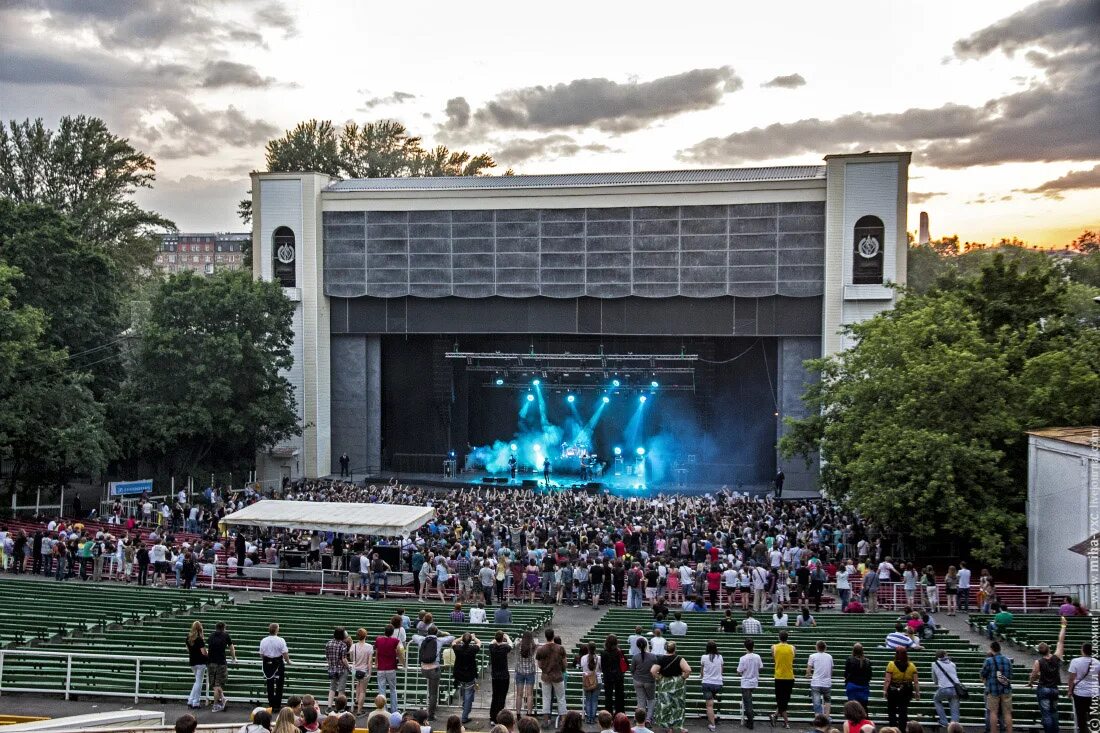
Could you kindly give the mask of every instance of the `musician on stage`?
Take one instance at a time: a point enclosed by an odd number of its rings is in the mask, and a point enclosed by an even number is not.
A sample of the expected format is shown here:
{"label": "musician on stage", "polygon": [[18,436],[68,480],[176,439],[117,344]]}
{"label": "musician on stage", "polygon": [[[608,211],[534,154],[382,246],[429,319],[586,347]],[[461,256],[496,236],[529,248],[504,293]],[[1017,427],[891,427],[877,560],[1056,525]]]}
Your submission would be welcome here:
{"label": "musician on stage", "polygon": [[546,487],[549,487],[550,483],[551,469],[551,462],[548,457],[544,459],[543,467],[544,481]]}
{"label": "musician on stage", "polygon": [[516,481],[517,475],[518,462],[514,452],[510,457],[508,461],[509,471],[511,481]]}

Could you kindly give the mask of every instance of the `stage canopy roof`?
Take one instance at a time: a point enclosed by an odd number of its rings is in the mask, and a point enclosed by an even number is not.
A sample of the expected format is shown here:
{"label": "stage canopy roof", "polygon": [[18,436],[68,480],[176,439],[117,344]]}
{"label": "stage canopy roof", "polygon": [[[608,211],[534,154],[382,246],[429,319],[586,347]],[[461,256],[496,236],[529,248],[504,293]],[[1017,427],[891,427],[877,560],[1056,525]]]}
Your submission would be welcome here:
{"label": "stage canopy roof", "polygon": [[286,528],[386,536],[403,536],[425,524],[433,517],[434,510],[430,507],[385,504],[262,500],[226,516],[222,521],[228,525],[237,525]]}

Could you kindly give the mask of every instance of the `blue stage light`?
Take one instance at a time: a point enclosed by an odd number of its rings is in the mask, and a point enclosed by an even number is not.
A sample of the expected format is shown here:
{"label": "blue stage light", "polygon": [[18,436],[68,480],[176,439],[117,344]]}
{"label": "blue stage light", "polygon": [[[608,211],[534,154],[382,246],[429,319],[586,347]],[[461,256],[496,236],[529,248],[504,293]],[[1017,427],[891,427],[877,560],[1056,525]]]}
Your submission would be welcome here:
{"label": "blue stage light", "polygon": [[542,449],[541,445],[537,444],[535,445],[534,446],[534,451],[539,454],[542,450]]}
{"label": "blue stage light", "polygon": [[659,385],[657,381],[651,381],[651,387],[654,388],[658,388]]}
{"label": "blue stage light", "polygon": [[516,452],[518,450],[518,446],[515,442],[510,445],[510,448],[512,452]]}
{"label": "blue stage light", "polygon": [[616,446],[613,450],[615,456],[616,455],[621,455],[622,451],[621,447]]}
{"label": "blue stage light", "polygon": [[603,396],[602,399],[603,403],[607,404],[608,402],[609,404],[610,398],[607,396]]}
{"label": "blue stage light", "polygon": [[501,386],[504,384],[504,380],[500,378],[495,379],[495,383],[497,386]]}
{"label": "blue stage light", "polygon": [[532,381],[532,385],[536,387],[538,387],[541,383],[539,379],[536,379]]}
{"label": "blue stage light", "polygon": [[528,394],[527,397],[527,401],[529,402],[533,402],[535,398],[533,394]]}
{"label": "blue stage light", "polygon": [[567,400],[570,404],[571,403],[575,402],[575,396],[571,394],[567,396]]}
{"label": "blue stage light", "polygon": [[645,395],[641,395],[639,398],[639,402],[641,403],[645,403],[647,401],[647,397]]}
{"label": "blue stage light", "polygon": [[636,450],[637,455],[640,456],[644,456],[646,452],[644,447],[638,447]]}
{"label": "blue stage light", "polygon": [[619,387],[621,383],[620,384],[620,380],[616,379],[615,378],[612,382],[613,387]]}
{"label": "blue stage light", "polygon": [[454,450],[451,450],[449,454],[451,458],[454,458],[456,454]]}

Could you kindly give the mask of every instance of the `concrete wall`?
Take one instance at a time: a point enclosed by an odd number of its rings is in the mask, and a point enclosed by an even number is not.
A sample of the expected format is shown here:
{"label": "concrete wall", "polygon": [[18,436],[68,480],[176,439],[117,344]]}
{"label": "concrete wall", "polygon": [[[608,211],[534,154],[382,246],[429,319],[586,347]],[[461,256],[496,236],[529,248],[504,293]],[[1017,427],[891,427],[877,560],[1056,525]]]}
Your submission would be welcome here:
{"label": "concrete wall", "polygon": [[[1097,499],[1090,497],[1088,489],[1088,447],[1063,441],[1029,436],[1029,467],[1027,517],[1028,521],[1028,584],[1033,585],[1067,584],[1072,585],[1089,583],[1086,557],[1067,549],[1091,537],[1089,518],[1091,512],[1100,512]],[[1100,599],[1082,599],[1088,604],[1096,604]]]}
{"label": "concrete wall", "polygon": [[818,490],[819,459],[815,455],[809,465],[801,458],[785,460],[779,455],[778,440],[790,430],[784,423],[785,418],[799,419],[809,416],[809,411],[801,399],[807,385],[817,381],[820,375],[806,371],[803,364],[806,360],[821,357],[821,339],[817,337],[789,337],[780,337],[777,350],[778,362],[777,402],[779,414],[777,424],[776,439],[777,445],[776,456],[777,466],[782,466],[785,476],[785,490]]}

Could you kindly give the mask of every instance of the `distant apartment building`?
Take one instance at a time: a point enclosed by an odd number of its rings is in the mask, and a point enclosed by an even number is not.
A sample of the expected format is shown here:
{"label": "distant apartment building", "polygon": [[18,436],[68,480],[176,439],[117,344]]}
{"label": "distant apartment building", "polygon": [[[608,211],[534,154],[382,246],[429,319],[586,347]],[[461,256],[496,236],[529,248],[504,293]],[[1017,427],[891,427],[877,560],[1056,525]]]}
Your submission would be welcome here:
{"label": "distant apartment building", "polygon": [[244,262],[244,252],[251,239],[251,233],[195,233],[175,232],[161,235],[161,240],[155,263],[161,271],[173,274],[189,270],[200,274],[211,275],[222,269],[242,269]]}

